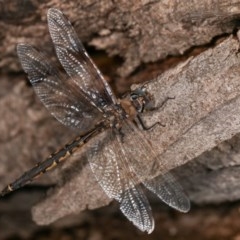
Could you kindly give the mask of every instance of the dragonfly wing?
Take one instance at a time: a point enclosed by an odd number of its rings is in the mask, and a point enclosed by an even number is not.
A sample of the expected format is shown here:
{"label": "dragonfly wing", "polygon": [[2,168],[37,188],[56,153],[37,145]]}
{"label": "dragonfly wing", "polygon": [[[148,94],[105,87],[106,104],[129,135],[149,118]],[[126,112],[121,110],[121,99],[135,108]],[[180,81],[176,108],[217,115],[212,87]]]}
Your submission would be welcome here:
{"label": "dragonfly wing", "polygon": [[185,194],[181,186],[176,180],[173,176],[173,175],[169,173],[164,173],[166,174],[160,175],[150,180],[144,181],[143,183],[147,188],[158,196],[165,203],[179,211],[184,212],[188,212],[190,209],[190,203],[189,199]]}
{"label": "dragonfly wing", "polygon": [[102,115],[96,107],[92,106],[84,96],[79,87],[72,81],[61,75],[57,68],[56,68],[49,62],[45,56],[30,45],[26,44],[18,44],[17,51],[22,66],[24,70],[28,75],[28,77],[35,91],[40,99],[51,113],[54,116],[63,124],[70,127],[84,129],[84,131],[88,131],[93,125],[99,121]]}
{"label": "dragonfly wing", "polygon": [[127,218],[136,226],[142,231],[146,231],[150,234],[154,229],[154,220],[152,216],[152,211],[149,203],[140,185],[136,185],[131,182],[129,182],[127,187],[126,189],[121,196],[120,209]]}
{"label": "dragonfly wing", "polygon": [[151,143],[147,140],[146,136],[130,121],[126,121],[122,129],[122,133],[124,136],[124,145],[129,146],[125,150],[127,156],[129,160],[129,164],[142,183],[150,190],[156,194],[160,199],[170,206],[178,210],[183,212],[187,212],[190,207],[190,203],[188,198],[185,194],[182,188],[179,183],[178,184],[174,177],[168,170],[168,166],[158,162],[158,157],[157,153],[153,149]]}
{"label": "dragonfly wing", "polygon": [[[97,138],[94,144],[92,144],[88,152],[88,157],[91,168],[98,182],[109,197],[117,200],[120,204],[120,208],[124,215],[136,226],[142,231],[152,232],[154,228],[154,222],[150,205],[140,185],[138,185],[139,182],[127,162],[128,158],[125,153],[123,145],[121,141],[121,136],[115,134],[111,128],[109,130],[97,136]],[[104,141],[99,141],[98,137],[102,138],[105,134]]]}
{"label": "dragonfly wing", "polygon": [[50,33],[58,58],[68,75],[73,78],[76,83],[86,94],[89,99],[96,107],[103,108],[106,106],[117,103],[113,94],[109,85],[104,78],[101,73],[92,61],[88,55],[86,51],[78,37],[74,29],[68,19],[64,16],[62,12],[56,9],[51,8],[48,12],[48,24]]}

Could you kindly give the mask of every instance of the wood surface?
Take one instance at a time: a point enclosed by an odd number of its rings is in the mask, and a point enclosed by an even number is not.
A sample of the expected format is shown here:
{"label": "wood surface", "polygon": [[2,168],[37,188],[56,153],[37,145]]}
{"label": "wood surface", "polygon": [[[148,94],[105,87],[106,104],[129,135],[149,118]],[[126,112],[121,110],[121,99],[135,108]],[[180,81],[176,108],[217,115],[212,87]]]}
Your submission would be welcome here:
{"label": "wood surface", "polygon": [[[110,58],[110,62],[117,70],[107,73],[111,66],[103,67],[104,72],[117,93],[124,93],[134,82],[151,81],[145,86],[154,97],[156,106],[160,106],[167,97],[175,97],[160,108],[144,114],[144,119],[148,125],[160,120],[166,127],[159,127],[147,133],[159,155],[159,160],[165,164],[176,173],[193,203],[216,203],[239,200],[240,196],[239,179],[239,164],[240,100],[239,96],[240,84],[240,66],[239,43],[236,34],[240,17],[240,1],[213,0],[189,1],[187,5],[182,1],[92,1],[88,0],[74,1],[28,1],[0,1],[0,142],[0,187],[3,187],[33,165],[71,140],[78,133],[69,130],[53,119],[34,94],[21,69],[16,53],[16,43],[27,42],[49,53],[54,62],[55,58],[47,27],[46,14],[49,7],[60,8],[68,17],[87,48],[94,53],[103,50]],[[58,185],[55,189],[49,191],[46,198],[33,208],[33,218],[39,224],[48,224],[68,215],[79,213],[86,208],[95,208],[108,204],[109,200],[96,182],[88,166],[85,158],[78,156],[52,173],[38,180],[33,187]],[[21,191],[12,197],[21,198]],[[35,199],[34,194],[29,194],[29,199]],[[4,204],[8,201],[3,199]]]}

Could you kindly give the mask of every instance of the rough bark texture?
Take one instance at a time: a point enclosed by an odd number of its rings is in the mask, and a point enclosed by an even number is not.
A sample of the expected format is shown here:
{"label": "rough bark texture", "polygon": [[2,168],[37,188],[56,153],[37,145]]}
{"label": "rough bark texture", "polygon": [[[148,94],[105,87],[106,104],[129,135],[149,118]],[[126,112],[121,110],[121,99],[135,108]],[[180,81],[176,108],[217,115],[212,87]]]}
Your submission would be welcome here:
{"label": "rough bark texture", "polygon": [[[196,203],[218,203],[240,199],[239,176],[239,151],[240,113],[239,80],[240,72],[239,41],[233,36],[221,39],[209,48],[208,44],[214,37],[232,32],[237,25],[240,12],[240,1],[188,1],[188,5],[181,1],[91,1],[87,0],[66,2],[50,1],[4,1],[0,2],[0,65],[1,69],[0,92],[0,150],[1,154],[0,165],[0,189],[38,161],[42,160],[50,153],[69,141],[75,134],[59,124],[43,107],[23,79],[23,75],[12,74],[20,69],[15,50],[16,42],[28,42],[49,52],[52,52],[46,21],[46,12],[49,7],[60,8],[71,20],[81,39],[89,45],[105,50],[109,55],[119,56],[125,61],[119,66],[117,79],[113,84],[119,93],[133,82],[139,82],[143,79],[148,80],[170,64],[172,68],[159,76],[146,86],[156,101],[158,107],[168,97],[175,97],[156,110],[143,115],[148,126],[159,120],[167,127],[158,127],[147,133],[159,155],[158,161],[167,165],[169,169],[178,168],[173,170],[179,178],[191,200]],[[48,224],[68,215],[79,213],[86,208],[97,208],[110,202],[96,182],[83,156],[71,160],[52,174],[38,180],[37,185],[52,185],[58,183],[58,187],[49,193],[47,198],[33,208],[33,218],[39,224]],[[176,58],[174,64],[167,62],[165,66],[162,62],[167,56],[181,55],[187,60],[176,66]],[[192,51],[191,47],[205,45],[200,55],[186,59],[191,55],[196,55],[196,51]],[[161,70],[153,71],[149,63],[159,61],[155,66]],[[36,202],[36,195],[32,194],[29,206]],[[128,83],[120,76],[128,76]],[[15,194],[17,200],[21,195]],[[6,230],[3,223],[2,230]],[[3,203],[8,203],[8,198]]]}
{"label": "rough bark texture", "polygon": [[44,47],[45,51],[50,49],[45,46],[49,39],[46,22],[46,13],[48,8],[55,7],[63,10],[73,23],[81,39],[85,41],[99,49],[104,49],[111,55],[116,55],[121,56],[124,60],[124,65],[118,70],[123,75],[128,75],[142,63],[153,62],[157,60],[164,59],[166,56],[182,54],[193,46],[201,45],[209,42],[215,36],[231,32],[234,25],[239,23],[236,20],[240,14],[239,5],[240,1],[218,0],[188,1],[188,5],[183,1],[172,1],[167,0],[159,1],[153,1],[149,0],[143,1],[111,1],[107,0],[99,1],[89,0],[65,2],[55,0],[49,1],[38,1],[28,0],[23,2],[19,0],[15,1],[1,1],[0,17],[1,15],[0,32],[1,39],[0,56],[0,67],[7,69],[19,69],[19,65],[16,62],[15,45],[19,42],[28,42],[39,47]]}

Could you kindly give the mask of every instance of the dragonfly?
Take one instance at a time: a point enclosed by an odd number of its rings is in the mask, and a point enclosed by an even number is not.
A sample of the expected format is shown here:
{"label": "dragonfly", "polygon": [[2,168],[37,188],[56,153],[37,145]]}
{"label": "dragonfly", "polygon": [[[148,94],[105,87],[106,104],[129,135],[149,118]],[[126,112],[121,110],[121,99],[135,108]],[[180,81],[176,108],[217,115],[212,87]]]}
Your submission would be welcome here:
{"label": "dragonfly", "polygon": [[[4,188],[0,195],[3,196],[23,186],[67,159],[76,152],[86,146],[86,153],[94,176],[107,195],[118,202],[122,212],[139,230],[151,233],[154,228],[154,220],[149,202],[145,194],[144,186],[159,197],[162,201],[178,211],[187,212],[190,208],[190,201],[181,186],[171,173],[167,171],[167,166],[163,164],[157,164],[158,155],[146,135],[147,128],[143,123],[140,116],[143,111],[150,107],[153,99],[144,86],[137,88],[123,98],[116,98],[110,86],[89,56],[67,17],[58,9],[50,8],[47,15],[49,31],[58,59],[66,73],[62,73],[41,51],[26,43],[18,43],[17,52],[22,66],[36,93],[44,105],[56,119],[64,125],[75,130],[79,134],[77,138],[26,172],[16,180]],[[162,172],[157,174],[156,168]]]}

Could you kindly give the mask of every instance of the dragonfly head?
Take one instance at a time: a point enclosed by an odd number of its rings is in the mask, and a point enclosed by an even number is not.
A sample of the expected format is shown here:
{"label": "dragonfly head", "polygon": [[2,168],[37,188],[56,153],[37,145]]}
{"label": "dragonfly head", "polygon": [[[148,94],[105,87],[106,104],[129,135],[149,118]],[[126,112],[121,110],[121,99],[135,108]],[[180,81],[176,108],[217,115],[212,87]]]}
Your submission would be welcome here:
{"label": "dragonfly head", "polygon": [[154,108],[154,101],[153,97],[147,90],[145,86],[145,85],[142,86],[137,88],[131,91],[130,95],[130,99],[133,105],[139,113],[146,111],[151,110]]}

